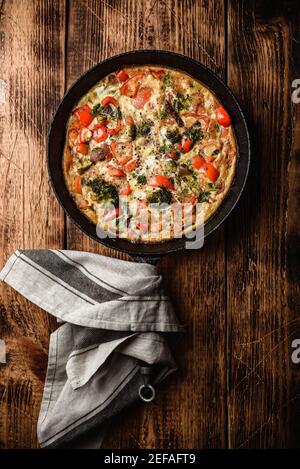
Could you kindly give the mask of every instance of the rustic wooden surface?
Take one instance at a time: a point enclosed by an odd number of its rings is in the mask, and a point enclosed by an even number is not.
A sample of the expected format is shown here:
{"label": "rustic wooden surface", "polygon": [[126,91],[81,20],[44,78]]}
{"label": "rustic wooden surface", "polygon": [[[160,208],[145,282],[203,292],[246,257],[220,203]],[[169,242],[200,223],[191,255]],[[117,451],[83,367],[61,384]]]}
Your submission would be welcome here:
{"label": "rustic wooden surface", "polygon": [[[177,51],[198,59],[226,80],[238,97],[247,115],[252,134],[253,150],[252,165],[246,190],[237,208],[223,227],[210,237],[202,250],[170,255],[158,264],[182,322],[187,325],[187,334],[175,344],[181,370],[161,386],[157,400],[149,406],[139,405],[128,411],[105,440],[104,447],[111,448],[255,448],[300,447],[300,367],[291,362],[291,341],[300,337],[299,306],[300,259],[299,223],[300,105],[291,103],[292,81],[300,76],[300,9],[296,0],[286,2],[215,0],[90,0],[31,0],[20,2],[11,0],[0,5],[0,174],[0,257],[1,266],[16,248],[65,247],[124,257],[93,242],[66,220],[49,186],[45,160],[45,143],[47,127],[61,96],[81,73],[106,57],[128,50],[146,48],[159,48]],[[55,326],[54,321],[4,284],[0,288],[0,338],[6,340],[7,364],[0,366],[0,445],[4,448],[37,447],[36,426],[45,375],[49,334]]]}

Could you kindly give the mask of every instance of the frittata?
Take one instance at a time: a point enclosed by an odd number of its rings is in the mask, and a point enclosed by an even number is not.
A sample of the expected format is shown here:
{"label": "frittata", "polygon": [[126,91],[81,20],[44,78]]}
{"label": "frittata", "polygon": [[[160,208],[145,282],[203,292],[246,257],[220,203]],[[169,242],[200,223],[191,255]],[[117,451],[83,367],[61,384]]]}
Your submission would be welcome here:
{"label": "frittata", "polygon": [[80,101],[70,116],[67,126],[63,163],[64,176],[68,189],[80,210],[104,232],[135,242],[158,242],[181,236],[212,216],[223,201],[232,183],[237,161],[237,147],[229,114],[211,91],[200,82],[182,71],[155,66],[127,67],[100,80]]}

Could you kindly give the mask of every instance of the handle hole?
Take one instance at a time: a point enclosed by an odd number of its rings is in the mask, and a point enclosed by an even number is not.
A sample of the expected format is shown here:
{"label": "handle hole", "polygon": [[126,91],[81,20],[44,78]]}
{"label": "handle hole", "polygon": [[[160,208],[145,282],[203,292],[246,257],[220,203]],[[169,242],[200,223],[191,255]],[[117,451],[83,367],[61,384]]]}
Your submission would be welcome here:
{"label": "handle hole", "polygon": [[139,396],[142,401],[146,402],[150,402],[154,400],[155,396],[155,390],[153,386],[148,384],[149,385],[141,385],[139,389]]}

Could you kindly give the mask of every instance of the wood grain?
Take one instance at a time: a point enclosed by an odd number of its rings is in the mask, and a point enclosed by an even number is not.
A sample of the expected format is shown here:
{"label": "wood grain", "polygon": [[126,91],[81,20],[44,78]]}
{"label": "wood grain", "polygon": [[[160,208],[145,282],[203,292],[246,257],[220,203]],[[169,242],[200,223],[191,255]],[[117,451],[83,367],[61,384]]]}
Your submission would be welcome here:
{"label": "wood grain", "polygon": [[[227,285],[229,376],[228,389],[229,421],[229,447],[268,447],[275,448],[296,445],[296,425],[295,411],[299,419],[299,391],[292,383],[296,376],[291,360],[291,343],[293,335],[299,338],[299,262],[295,258],[299,245],[299,178],[295,174],[299,167],[299,126],[296,132],[291,99],[291,82],[299,70],[293,64],[293,35],[299,28],[299,8],[291,2],[228,2],[228,74],[229,84],[239,97],[251,124],[253,149],[252,165],[245,198],[227,224]],[[293,134],[297,139],[292,145]]]}
{"label": "wood grain", "polygon": [[[159,269],[163,273],[166,285],[175,303],[181,321],[187,325],[187,334],[177,342],[177,353],[182,370],[161,387],[157,401],[149,406],[137,406],[134,411],[129,410],[104,443],[104,447],[120,448],[141,447],[153,448],[226,447],[226,405],[225,335],[225,291],[224,286],[225,264],[223,231],[220,230],[201,252],[191,252],[169,256],[160,262]],[[127,1],[102,2],[92,1],[70,2],[67,67],[68,86],[86,69],[109,56],[128,50],[147,48],[161,48],[181,52],[200,60],[221,74],[225,71],[224,14],[222,1],[152,1],[141,2]],[[82,234],[72,224],[68,223],[68,248],[81,249],[124,258],[116,252],[105,249]],[[182,18],[184,18],[184,36]]]}
{"label": "wood grain", "polygon": [[[64,1],[51,2],[41,1],[26,2],[20,9],[20,2],[14,1],[1,3],[1,43],[0,47],[1,63],[1,90],[6,89],[1,95],[0,114],[0,250],[1,267],[16,248],[62,247],[64,232],[63,216],[48,183],[45,149],[46,131],[51,117],[63,92],[64,84]],[[42,395],[47,361],[49,331],[54,324],[47,315],[27,301],[2,282],[0,288],[0,336],[5,340],[7,351],[7,364],[0,367],[0,446],[13,448],[36,447],[36,423]]]}

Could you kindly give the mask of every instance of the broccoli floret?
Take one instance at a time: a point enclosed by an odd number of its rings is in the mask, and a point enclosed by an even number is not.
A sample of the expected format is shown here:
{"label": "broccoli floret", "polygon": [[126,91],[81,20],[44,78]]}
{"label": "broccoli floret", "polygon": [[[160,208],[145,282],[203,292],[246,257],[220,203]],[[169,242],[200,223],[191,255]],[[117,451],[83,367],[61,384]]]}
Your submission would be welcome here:
{"label": "broccoli floret", "polygon": [[145,185],[147,181],[147,179],[145,175],[139,175],[137,178],[137,183],[141,185]]}
{"label": "broccoli floret", "polygon": [[151,192],[147,197],[148,202],[152,204],[164,204],[162,203],[170,204],[172,199],[172,195],[170,191],[169,190],[165,188],[161,188],[161,189]]}
{"label": "broccoli floret", "polygon": [[173,144],[174,144],[178,143],[181,139],[181,136],[178,130],[176,129],[174,130],[167,130],[166,134],[166,138]]}
{"label": "broccoli floret", "polygon": [[203,138],[204,135],[202,130],[201,128],[201,124],[198,122],[197,122],[194,124],[183,133],[183,137],[184,136],[189,139],[192,140],[193,144],[194,144]]}
{"label": "broccoli floret", "polygon": [[119,200],[117,189],[113,185],[108,183],[98,176],[97,178],[87,181],[85,179],[85,185],[89,186],[95,195],[97,199],[97,201],[102,202],[107,202],[112,204],[116,207],[118,206]]}

